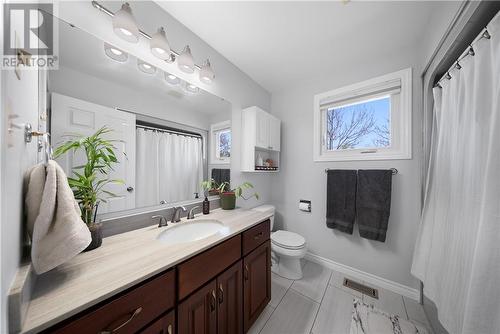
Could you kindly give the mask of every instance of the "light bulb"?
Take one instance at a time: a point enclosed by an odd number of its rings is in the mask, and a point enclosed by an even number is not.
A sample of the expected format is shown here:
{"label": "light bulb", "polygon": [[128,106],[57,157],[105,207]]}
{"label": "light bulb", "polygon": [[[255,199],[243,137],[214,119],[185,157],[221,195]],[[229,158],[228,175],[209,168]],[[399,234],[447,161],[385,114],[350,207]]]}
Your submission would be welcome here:
{"label": "light bulb", "polygon": [[156,68],[153,66],[138,59],[138,69],[147,74],[153,74],[156,72]]}
{"label": "light bulb", "polygon": [[177,58],[178,64],[178,66],[183,72],[188,73],[193,73],[194,71],[195,66],[194,65],[194,61],[189,45],[187,45],[180,54]]}
{"label": "light bulb", "polygon": [[128,58],[128,54],[107,43],[104,43],[104,47],[105,53],[108,57],[116,61],[121,62],[126,62]]}
{"label": "light bulb", "polygon": [[163,27],[160,27],[156,33],[151,36],[150,45],[150,49],[152,54],[159,58],[163,60],[169,60],[171,51],[168,41],[166,37],[166,33]]}
{"label": "light bulb", "polygon": [[124,3],[119,11],[114,14],[112,21],[114,31],[116,35],[125,40],[133,43],[137,43],[139,39],[139,30],[131,9],[129,3]]}
{"label": "light bulb", "polygon": [[212,68],[211,67],[210,61],[207,59],[200,69],[200,73],[199,75],[200,81],[201,81],[207,84],[211,84],[215,78],[215,74]]}
{"label": "light bulb", "polygon": [[165,73],[165,79],[167,82],[168,83],[173,86],[178,85],[180,83],[180,79],[174,75],[173,74]]}

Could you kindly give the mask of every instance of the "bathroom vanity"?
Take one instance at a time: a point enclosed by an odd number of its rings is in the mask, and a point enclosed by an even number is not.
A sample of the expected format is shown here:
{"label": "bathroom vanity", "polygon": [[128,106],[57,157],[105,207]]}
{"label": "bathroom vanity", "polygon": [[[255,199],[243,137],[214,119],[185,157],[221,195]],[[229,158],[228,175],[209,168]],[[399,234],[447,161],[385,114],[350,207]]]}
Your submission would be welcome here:
{"label": "bathroom vanity", "polygon": [[161,231],[175,226],[160,228],[153,226],[104,239],[104,246],[91,252],[81,254],[69,263],[37,280],[22,331],[24,333],[159,333],[246,333],[271,299],[271,272],[270,221],[267,215],[251,210],[236,209],[232,211],[216,210],[207,217],[224,223],[224,231],[215,235],[201,240],[175,245],[165,245],[159,240],[154,240]]}

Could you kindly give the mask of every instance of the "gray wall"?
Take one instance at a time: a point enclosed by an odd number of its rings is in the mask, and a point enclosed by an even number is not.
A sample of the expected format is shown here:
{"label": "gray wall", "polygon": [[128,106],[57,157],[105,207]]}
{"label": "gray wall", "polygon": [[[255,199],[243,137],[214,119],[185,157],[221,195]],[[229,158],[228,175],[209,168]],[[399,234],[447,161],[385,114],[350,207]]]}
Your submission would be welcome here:
{"label": "gray wall", "polygon": [[[416,56],[411,52],[404,52],[382,59],[367,59],[366,63],[347,68],[342,72],[333,73],[314,82],[305,83],[284,92],[273,94],[272,112],[282,120],[282,144],[281,171],[273,180],[272,200],[277,207],[277,226],[299,233],[305,237],[310,252],[342,264],[385,278],[412,288],[418,288],[418,281],[410,275],[410,271],[413,249],[419,222],[421,203],[420,199],[421,179],[421,82],[420,78],[421,66]],[[413,66],[413,160],[403,160],[339,162],[313,162],[312,150],[313,146],[313,95],[402,69]],[[360,238],[356,228],[353,236],[329,229],[325,226],[326,202],[326,181],[325,168],[351,169],[388,168],[396,167],[400,173],[393,178],[393,192],[391,207],[391,214],[386,243],[381,243]],[[305,213],[298,210],[299,199],[312,199],[312,213]]]}

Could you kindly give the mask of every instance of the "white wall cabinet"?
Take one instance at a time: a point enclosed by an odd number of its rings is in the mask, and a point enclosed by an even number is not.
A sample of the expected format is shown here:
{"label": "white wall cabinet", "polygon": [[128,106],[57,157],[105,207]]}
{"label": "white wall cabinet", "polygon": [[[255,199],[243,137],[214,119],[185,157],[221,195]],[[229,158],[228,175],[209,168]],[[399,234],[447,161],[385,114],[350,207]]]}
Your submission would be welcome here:
{"label": "white wall cabinet", "polygon": [[[242,120],[242,171],[247,172],[274,172],[279,170],[279,163],[281,124],[280,120],[267,112],[255,106],[243,109]],[[265,166],[266,161],[272,161],[272,166]],[[263,158],[264,164],[260,165],[259,158]]]}

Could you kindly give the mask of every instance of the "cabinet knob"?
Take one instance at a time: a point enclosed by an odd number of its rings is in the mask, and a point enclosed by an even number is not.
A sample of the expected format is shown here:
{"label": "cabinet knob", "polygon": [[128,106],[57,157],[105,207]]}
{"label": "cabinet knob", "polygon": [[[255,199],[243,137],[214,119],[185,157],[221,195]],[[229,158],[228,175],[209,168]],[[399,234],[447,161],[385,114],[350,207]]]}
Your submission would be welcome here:
{"label": "cabinet knob", "polygon": [[170,323],[167,328],[167,334],[172,334],[172,326]]}
{"label": "cabinet knob", "polygon": [[129,192],[131,192],[135,189],[134,188],[130,186],[125,189]]}
{"label": "cabinet knob", "polygon": [[244,273],[244,277],[245,281],[248,281],[249,277],[249,269],[248,264],[245,264]]}

